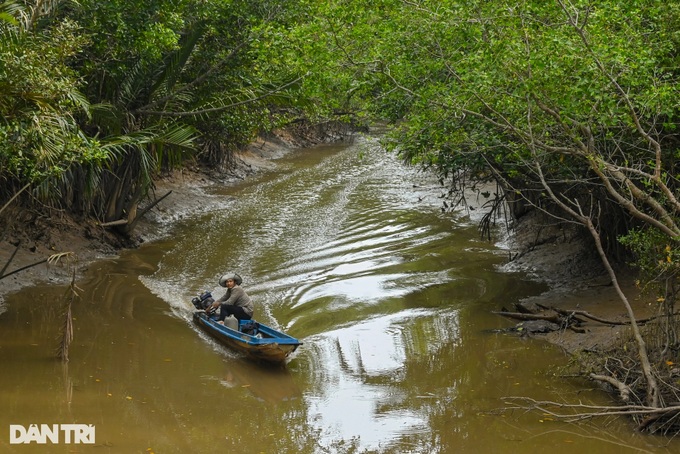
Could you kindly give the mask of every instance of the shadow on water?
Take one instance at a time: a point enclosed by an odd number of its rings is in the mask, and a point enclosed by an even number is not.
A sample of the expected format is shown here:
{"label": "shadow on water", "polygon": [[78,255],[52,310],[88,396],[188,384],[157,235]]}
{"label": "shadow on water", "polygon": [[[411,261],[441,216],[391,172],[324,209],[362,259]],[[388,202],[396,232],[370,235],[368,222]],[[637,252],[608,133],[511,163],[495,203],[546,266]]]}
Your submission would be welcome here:
{"label": "shadow on water", "polygon": [[[37,286],[7,297],[8,311],[0,315],[0,409],[0,425],[85,423],[96,426],[96,445],[108,452],[210,453],[227,452],[346,453],[561,452],[568,453],[673,452],[678,442],[634,434],[624,419],[575,425],[554,421],[549,416],[521,411],[503,411],[505,396],[524,396],[563,402],[610,403],[607,396],[587,383],[562,376],[563,353],[541,343],[485,331],[510,324],[490,313],[545,289],[525,276],[498,272],[507,252],[479,238],[472,218],[441,214],[436,182],[413,169],[405,168],[368,139],[351,146],[327,146],[296,152],[278,162],[277,170],[214,194],[234,197],[229,207],[178,223],[169,238],[92,265],[80,284],[83,299],[73,306],[75,334],[70,363],[64,365],[53,358],[62,317],[58,306],[65,289],[58,286]],[[219,297],[218,276],[228,270],[238,271],[256,304],[257,318],[305,341],[285,368],[270,368],[247,361],[216,343],[191,323],[191,297],[207,289]],[[89,446],[17,446],[0,437],[0,452],[67,452],[88,450]]]}

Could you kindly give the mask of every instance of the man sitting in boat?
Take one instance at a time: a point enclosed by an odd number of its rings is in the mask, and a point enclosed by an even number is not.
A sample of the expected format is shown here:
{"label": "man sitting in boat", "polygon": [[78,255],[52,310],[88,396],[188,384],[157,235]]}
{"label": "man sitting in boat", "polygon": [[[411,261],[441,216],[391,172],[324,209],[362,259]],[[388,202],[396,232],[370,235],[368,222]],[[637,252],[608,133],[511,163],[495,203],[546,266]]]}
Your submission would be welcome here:
{"label": "man sitting in boat", "polygon": [[220,311],[218,321],[222,321],[231,314],[239,320],[251,320],[253,315],[254,307],[250,298],[241,286],[242,278],[237,274],[233,273],[229,273],[222,276],[219,281],[219,286],[228,288],[225,295],[213,302],[209,309],[213,310],[220,306]]}

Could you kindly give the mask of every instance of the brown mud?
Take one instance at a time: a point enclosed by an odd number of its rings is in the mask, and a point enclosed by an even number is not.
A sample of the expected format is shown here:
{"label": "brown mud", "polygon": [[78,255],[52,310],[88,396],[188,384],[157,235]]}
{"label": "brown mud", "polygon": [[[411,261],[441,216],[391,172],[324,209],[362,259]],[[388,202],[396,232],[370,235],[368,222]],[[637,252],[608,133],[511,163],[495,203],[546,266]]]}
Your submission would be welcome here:
{"label": "brown mud", "polygon": [[[541,295],[529,298],[522,302],[524,307],[555,308],[561,311],[586,313],[600,319],[620,324],[605,323],[581,316],[576,315],[581,322],[575,329],[565,327],[545,333],[536,333],[531,335],[559,346],[573,354],[583,351],[596,352],[605,352],[617,347],[630,340],[631,335],[626,309],[602,263],[592,240],[584,229],[574,224],[563,224],[538,213],[533,213],[520,220],[512,236],[512,247],[516,256],[504,267],[509,270],[519,270],[529,272],[537,279],[546,282],[550,289]],[[658,309],[653,297],[641,292],[637,286],[635,272],[621,263],[615,270],[618,283],[633,309],[637,321],[653,317]],[[538,315],[551,314],[550,310],[541,310]],[[517,308],[505,308],[510,312]]]}

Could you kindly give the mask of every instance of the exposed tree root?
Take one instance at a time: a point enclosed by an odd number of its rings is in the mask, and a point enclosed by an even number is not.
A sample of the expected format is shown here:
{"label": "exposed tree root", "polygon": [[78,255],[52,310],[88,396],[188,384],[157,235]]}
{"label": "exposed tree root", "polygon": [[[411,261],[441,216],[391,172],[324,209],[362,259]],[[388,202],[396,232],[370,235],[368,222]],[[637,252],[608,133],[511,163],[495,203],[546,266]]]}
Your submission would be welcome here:
{"label": "exposed tree root", "polygon": [[592,373],[588,376],[593,380],[600,381],[607,383],[618,389],[619,395],[622,401],[628,403],[631,401],[631,396],[633,392],[629,386],[622,382],[610,376],[602,375]]}
{"label": "exposed tree root", "polygon": [[[505,410],[514,410],[518,409],[539,412],[550,416],[558,420],[569,422],[576,422],[600,417],[619,416],[633,417],[639,421],[637,431],[649,430],[652,424],[671,423],[680,416],[680,404],[661,408],[644,405],[629,404],[620,406],[605,406],[581,404],[569,404],[550,401],[540,401],[527,397],[509,396],[502,399],[511,406],[505,408]],[[666,425],[664,432],[671,432]]]}
{"label": "exposed tree root", "polygon": [[[603,324],[613,326],[627,326],[632,323],[628,320],[623,321],[606,319],[582,310],[562,309],[537,304],[537,306],[546,311],[551,311],[555,313],[545,313],[527,312],[526,307],[520,312],[513,312],[505,310],[491,312],[511,319],[523,321],[536,320],[548,321],[559,325],[562,327],[570,327],[574,325],[578,326],[587,323],[587,319]],[[643,325],[660,318],[669,317],[665,314],[635,320],[638,325]],[[680,315],[680,313],[677,312],[670,315]]]}

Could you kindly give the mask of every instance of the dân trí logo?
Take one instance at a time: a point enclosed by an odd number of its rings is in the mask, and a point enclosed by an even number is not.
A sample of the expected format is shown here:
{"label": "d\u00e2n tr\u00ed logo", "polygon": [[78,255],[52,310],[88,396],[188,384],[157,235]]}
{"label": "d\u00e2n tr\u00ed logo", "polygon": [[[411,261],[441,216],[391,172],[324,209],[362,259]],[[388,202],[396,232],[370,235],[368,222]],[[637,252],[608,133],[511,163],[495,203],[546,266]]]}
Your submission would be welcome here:
{"label": "d\u00e2n tr\u00ed logo", "polygon": [[27,429],[24,425],[10,424],[9,444],[28,444],[32,443],[41,444],[95,444],[95,427],[91,424],[31,424]]}

